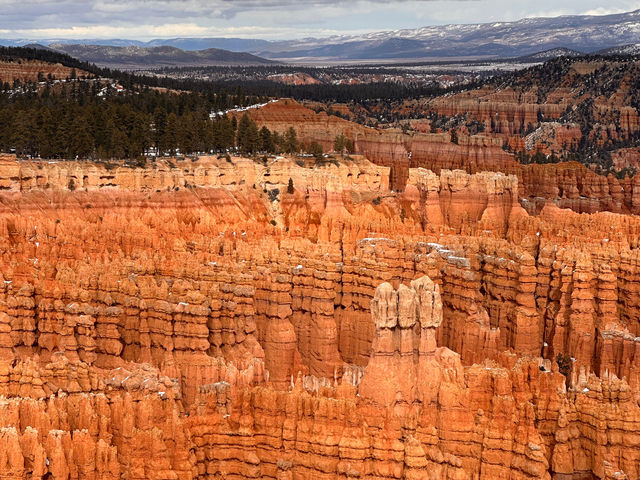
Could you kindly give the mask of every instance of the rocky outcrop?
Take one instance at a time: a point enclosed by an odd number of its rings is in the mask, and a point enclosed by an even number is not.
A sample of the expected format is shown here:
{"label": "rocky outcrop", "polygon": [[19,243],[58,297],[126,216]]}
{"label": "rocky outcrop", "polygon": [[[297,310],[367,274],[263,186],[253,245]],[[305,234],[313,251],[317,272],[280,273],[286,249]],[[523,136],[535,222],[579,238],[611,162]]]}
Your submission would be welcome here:
{"label": "rocky outcrop", "polygon": [[[616,472],[634,471],[634,461],[621,456],[615,439],[611,444],[596,439],[594,414],[628,407],[628,419],[638,415],[638,407],[629,400],[627,383],[607,374],[602,380],[583,371],[573,376],[568,390],[563,376],[544,361],[501,354],[497,361],[464,368],[455,352],[436,346],[434,332],[441,319],[438,286],[425,277],[394,290],[388,283],[378,287],[371,306],[376,329],[371,361],[360,375],[351,370],[337,383],[312,377],[298,377],[289,392],[275,392],[260,387],[232,399],[225,386],[204,391],[189,417],[196,445],[220,453],[215,457],[201,457],[199,470],[244,478],[343,478],[498,478],[505,475],[520,478],[548,478],[591,471],[600,478],[615,478]],[[602,435],[614,435],[618,424],[601,421]],[[258,411],[250,405],[262,405]]]}
{"label": "rocky outcrop", "polygon": [[640,149],[636,147],[637,148],[624,148],[616,150],[611,154],[612,158],[613,164],[616,170],[620,171],[621,170],[628,169],[637,171],[640,166]]}
{"label": "rocky outcrop", "polygon": [[[538,213],[547,201],[553,201],[561,207],[587,213],[602,211],[640,214],[640,180],[631,179],[619,180],[613,176],[599,175],[585,166],[576,162],[522,165],[516,161],[514,155],[502,148],[506,144],[515,150],[541,151],[547,154],[561,155],[579,143],[581,132],[575,124],[544,122],[528,136],[513,134],[512,129],[520,130],[528,114],[503,122],[505,134],[492,134],[490,128],[482,135],[459,135],[455,144],[448,133],[427,134],[423,133],[404,134],[397,130],[375,130],[337,117],[315,112],[291,100],[282,100],[248,112],[258,123],[283,134],[290,127],[296,128],[302,143],[319,142],[326,151],[332,151],[336,135],[342,134],[354,141],[356,151],[377,165],[389,167],[389,184],[392,190],[402,191],[406,188],[411,168],[426,168],[439,174],[441,170],[459,169],[471,173],[491,171],[517,175],[520,181],[520,195],[524,199],[523,206],[531,213]],[[557,107],[564,111],[566,106],[553,104],[544,118],[555,118]],[[479,105],[486,104],[475,99],[460,103],[466,108],[468,102]],[[475,95],[478,91],[464,92],[458,96]],[[536,119],[532,126],[537,124],[537,109],[530,112]],[[514,99],[513,91],[506,96],[512,101],[522,101]],[[457,96],[444,102],[458,102]],[[499,113],[489,109],[492,115]]]}
{"label": "rocky outcrop", "polygon": [[[23,83],[28,82],[39,82],[48,77],[59,80],[64,80],[72,77],[72,73],[73,69],[58,63],[51,63],[35,60],[18,59],[17,61],[4,60],[0,62],[0,81],[9,83],[11,86],[16,79]],[[75,73],[78,77],[83,76],[90,76],[90,73],[80,70],[76,70]]]}
{"label": "rocky outcrop", "polygon": [[125,476],[129,478],[194,478],[194,462],[186,428],[180,414],[180,392],[174,380],[161,376],[152,368],[136,365],[124,366],[112,371],[104,371],[81,362],[71,362],[61,354],[54,362],[39,366],[37,361],[29,360],[15,364],[0,362],[0,462],[3,477],[12,478],[97,478],[116,479]]}
{"label": "rocky outcrop", "polygon": [[267,126],[270,130],[283,134],[291,127],[295,127],[299,141],[308,144],[314,141],[322,145],[325,151],[332,151],[336,135],[342,134],[352,140],[364,136],[378,136],[376,130],[343,119],[333,115],[328,115],[324,112],[317,113],[292,99],[284,99],[276,102],[270,103],[263,107],[247,111],[248,115],[261,126]]}
{"label": "rocky outcrop", "polygon": [[[378,287],[371,303],[372,315],[376,331],[368,364],[365,370],[358,390],[364,401],[380,407],[409,410],[418,403],[428,403],[433,393],[429,391],[432,387],[428,383],[433,378],[432,371],[436,346],[435,331],[442,321],[442,305],[438,286],[427,276],[411,282],[411,286],[400,285],[397,291],[390,284],[385,283]],[[406,383],[397,379],[407,379]]]}
{"label": "rocky outcrop", "polygon": [[280,156],[266,166],[246,158],[234,157],[228,161],[214,157],[202,157],[192,160],[179,159],[159,160],[146,168],[137,168],[124,162],[116,164],[57,161],[17,161],[14,156],[0,157],[0,188],[7,193],[35,191],[118,192],[141,192],[152,193],[177,192],[181,189],[197,188],[230,187],[241,185],[268,187],[272,185],[288,185],[289,178],[313,189],[324,188],[332,189],[331,185],[352,184],[356,189],[361,183],[367,189],[388,191],[388,169],[377,167],[362,159],[313,169],[294,166],[294,161]]}
{"label": "rocky outcrop", "polygon": [[[13,477],[132,478],[425,478],[551,478],[556,474],[613,479],[616,471],[637,479],[636,458],[638,366],[637,337],[640,326],[638,289],[640,221],[635,216],[605,212],[579,214],[548,202],[536,215],[519,206],[519,179],[515,175],[410,169],[404,193],[390,191],[389,170],[356,156],[352,160],[317,168],[302,167],[286,157],[263,164],[240,158],[161,162],[147,169],[91,164],[4,161],[0,176],[9,188],[0,193],[0,437],[0,462]],[[78,179],[78,187],[69,191],[68,178]],[[115,177],[102,184],[105,171]]]}
{"label": "rocky outcrop", "polygon": [[411,167],[421,167],[433,170],[438,173],[443,169],[462,169],[472,173],[484,171],[496,171],[509,174],[518,173],[518,165],[513,159],[512,155],[502,149],[503,142],[499,139],[480,135],[466,136],[462,135],[458,136],[457,143],[452,142],[449,133],[429,134],[415,135],[410,139],[409,147],[411,154]]}
{"label": "rocky outcrop", "polygon": [[415,209],[422,212],[425,217],[421,219],[425,224],[446,226],[455,231],[461,233],[471,224],[484,229],[497,232],[501,235],[505,235],[511,215],[525,214],[518,202],[518,184],[517,177],[485,172],[472,176],[461,170],[442,170],[439,177],[430,171],[420,168],[412,169],[403,197],[412,202]]}
{"label": "rocky outcrop", "polygon": [[434,170],[457,168],[470,166],[473,172],[485,170],[488,165],[492,165],[495,171],[502,167],[502,171],[509,172],[517,170],[512,155],[502,150],[502,140],[478,136],[461,136],[457,144],[452,143],[448,134],[417,134],[412,136],[391,130],[379,131],[333,116],[328,116],[323,112],[318,114],[292,100],[282,100],[248,112],[260,126],[265,125],[271,130],[283,133],[290,127],[295,128],[301,141],[308,144],[315,141],[321,144],[325,151],[333,151],[335,137],[341,134],[354,141],[356,151],[378,165],[389,167],[391,171],[390,186],[396,190],[403,190],[406,183],[410,167],[422,167]]}
{"label": "rocky outcrop", "polygon": [[577,151],[582,137],[582,132],[579,124],[564,124],[557,122],[541,122],[536,130],[524,137],[524,148],[529,151],[538,152],[542,152],[547,155],[552,155],[561,156],[570,151]]}
{"label": "rocky outcrop", "polygon": [[429,103],[429,107],[441,115],[451,116],[462,115],[469,115],[482,122],[486,131],[510,135],[522,133],[530,126],[537,125],[541,115],[547,119],[554,119],[560,117],[566,108],[566,104],[558,103],[544,103],[540,102],[535,88],[523,94],[511,88],[498,90],[488,87],[482,89],[474,90],[447,97],[438,98]]}
{"label": "rocky outcrop", "polygon": [[580,213],[593,213],[602,210],[616,212],[638,211],[631,201],[634,189],[633,187],[626,189],[623,184],[611,175],[607,176],[599,175],[590,170],[583,165],[576,162],[568,162],[556,164],[536,165],[536,164],[524,166],[521,171],[522,195],[526,200],[523,205],[528,209],[540,209],[548,200],[552,199],[562,208],[569,208]]}

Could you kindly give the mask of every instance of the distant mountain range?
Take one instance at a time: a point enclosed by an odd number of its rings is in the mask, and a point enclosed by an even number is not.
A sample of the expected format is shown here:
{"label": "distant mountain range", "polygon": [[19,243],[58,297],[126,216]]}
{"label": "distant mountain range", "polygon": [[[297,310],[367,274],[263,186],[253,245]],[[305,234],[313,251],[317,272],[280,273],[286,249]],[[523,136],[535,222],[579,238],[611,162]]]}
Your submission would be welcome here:
{"label": "distant mountain range", "polygon": [[598,53],[605,55],[636,55],[640,54],[640,43],[635,44],[631,44],[613,47],[608,48],[601,51]]}
{"label": "distant mountain range", "polygon": [[43,48],[55,51],[65,53],[75,58],[101,66],[124,69],[155,68],[170,66],[210,66],[239,65],[243,66],[256,65],[265,65],[278,63],[248,53],[231,51],[213,48],[193,51],[187,51],[171,46],[162,46],[154,47],[97,45],[52,43],[47,46],[36,44],[25,44],[24,47]]}
{"label": "distant mountain range", "polygon": [[[600,16],[563,16],[551,18],[528,18],[513,22],[432,26],[414,29],[285,41],[274,41],[234,38],[185,38],[159,39],[143,42],[132,40],[52,40],[40,42],[60,51],[101,64],[115,65],[119,64],[170,65],[204,64],[209,61],[227,63],[264,63],[267,59],[283,61],[323,62],[458,59],[463,58],[511,58],[531,56],[541,51],[564,54],[568,52],[583,53],[612,53],[633,52],[640,40],[640,10],[626,13]],[[0,40],[0,44],[18,46],[34,42],[29,40]],[[229,52],[246,52],[254,56],[230,57]]]}
{"label": "distant mountain range", "polygon": [[580,56],[585,54],[579,51],[566,48],[554,48],[552,49],[546,50],[517,58],[520,61],[524,63],[527,62],[542,62],[556,58],[561,57],[575,57]]}
{"label": "distant mountain range", "polygon": [[473,57],[480,58],[510,58],[531,55],[541,51],[562,48],[584,53],[590,53],[616,46],[640,43],[640,9],[629,13],[600,16],[564,16],[552,18],[528,18],[513,22],[502,22],[478,24],[432,26],[416,29],[379,32],[356,36],[342,36],[323,39],[308,39],[291,42],[273,42],[267,47],[250,50],[255,54],[268,58],[291,59],[383,60],[392,59],[423,59]]}

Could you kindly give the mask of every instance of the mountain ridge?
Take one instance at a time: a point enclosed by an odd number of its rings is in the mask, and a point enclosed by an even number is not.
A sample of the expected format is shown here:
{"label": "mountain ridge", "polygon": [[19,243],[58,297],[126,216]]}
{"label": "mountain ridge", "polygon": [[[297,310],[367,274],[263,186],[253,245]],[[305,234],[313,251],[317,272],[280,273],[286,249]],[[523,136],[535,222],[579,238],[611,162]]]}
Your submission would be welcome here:
{"label": "mountain ridge", "polygon": [[269,65],[277,63],[248,53],[212,48],[194,51],[187,51],[171,46],[142,47],[137,45],[119,46],[72,44],[53,43],[45,47],[60,52],[65,53],[80,60],[90,62],[100,66],[125,68],[177,66],[234,65]]}
{"label": "mountain ridge", "polygon": [[328,54],[336,58],[347,60],[364,59],[452,57],[467,56],[480,56],[501,58],[527,56],[541,51],[562,48],[590,53],[619,45],[640,43],[640,9],[628,13],[597,16],[576,15],[572,16],[527,18],[512,22],[501,22],[470,24],[455,24],[369,33],[360,35],[332,37],[325,39],[305,39],[295,42],[272,44],[270,48],[251,52],[269,58],[287,59],[296,58],[323,58]]}
{"label": "mountain ridge", "polygon": [[[152,39],[148,41],[119,39],[103,40],[39,40],[38,43],[53,46],[68,53],[70,45],[99,46],[113,48],[137,47],[142,48],[173,47],[186,52],[195,52],[213,48],[236,53],[246,53],[265,59],[282,61],[325,60],[331,61],[460,58],[514,58],[534,55],[544,51],[559,49],[573,50],[584,53],[599,53],[629,45],[640,43],[640,9],[629,12],[605,15],[569,15],[554,17],[537,17],[525,18],[515,21],[468,24],[455,24],[426,26],[417,28],[371,32],[357,35],[336,35],[320,38],[311,37],[291,40],[273,40],[217,37]],[[24,45],[35,40],[0,40],[0,44]]]}

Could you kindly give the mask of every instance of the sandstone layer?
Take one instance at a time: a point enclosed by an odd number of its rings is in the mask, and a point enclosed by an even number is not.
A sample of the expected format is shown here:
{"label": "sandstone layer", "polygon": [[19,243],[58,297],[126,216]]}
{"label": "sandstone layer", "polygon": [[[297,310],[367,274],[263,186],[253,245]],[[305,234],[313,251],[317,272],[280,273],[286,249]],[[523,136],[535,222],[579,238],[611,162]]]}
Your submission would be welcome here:
{"label": "sandstone layer", "polygon": [[640,478],[639,456],[640,320],[640,218],[612,212],[577,213],[550,202],[523,209],[522,180],[516,175],[407,168],[405,189],[399,193],[390,187],[390,169],[357,156],[340,163],[306,169],[288,158],[270,159],[267,165],[243,158],[162,161],[147,169],[74,162],[18,162],[6,156],[0,166],[0,467],[2,478],[307,479],[494,479]]}
{"label": "sandstone layer", "polygon": [[[552,201],[562,208],[569,208],[579,213],[594,213],[600,211],[640,214],[640,177],[618,179],[612,175],[602,176],[578,162],[527,165],[518,163],[513,154],[502,149],[505,139],[487,132],[481,135],[459,135],[457,142],[452,142],[450,133],[415,133],[408,135],[392,129],[380,130],[365,127],[334,116],[328,116],[323,112],[318,114],[292,100],[282,100],[251,111],[250,115],[260,124],[281,133],[292,127],[297,129],[301,141],[306,143],[319,142],[327,152],[333,150],[334,137],[341,134],[354,141],[355,150],[374,164],[390,168],[389,179],[390,187],[394,190],[403,191],[407,185],[410,168],[425,168],[438,173],[442,170],[460,169],[472,174],[484,171],[490,171],[516,175],[520,183],[520,196],[527,201],[522,205],[531,213],[537,213],[548,201]],[[536,144],[535,149],[550,151],[552,144],[562,143],[562,149],[568,150],[567,142],[576,143],[575,131],[565,125],[554,125],[549,127],[554,132],[552,138],[548,135],[535,135],[529,140]],[[467,103],[462,102],[461,108],[467,108]],[[624,165],[633,165],[632,160]]]}

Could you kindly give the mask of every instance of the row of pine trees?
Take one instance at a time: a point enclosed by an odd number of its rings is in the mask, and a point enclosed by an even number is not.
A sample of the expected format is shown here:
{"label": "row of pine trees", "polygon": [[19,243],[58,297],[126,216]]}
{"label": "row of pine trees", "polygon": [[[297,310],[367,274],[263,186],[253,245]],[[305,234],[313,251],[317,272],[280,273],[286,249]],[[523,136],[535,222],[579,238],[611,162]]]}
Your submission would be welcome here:
{"label": "row of pine trees", "polygon": [[[10,151],[22,156],[67,159],[111,159],[136,158],[153,153],[164,155],[224,152],[237,146],[244,153],[276,153],[297,151],[299,147],[295,130],[291,130],[284,135],[272,134],[266,127],[259,130],[255,122],[245,115],[239,120],[229,115],[209,115],[222,106],[234,107],[238,98],[228,97],[228,105],[221,105],[219,98],[208,101],[200,95],[147,91],[126,95],[97,96],[95,92],[39,95],[35,94],[0,95],[0,151]],[[242,103],[259,102],[260,98],[241,98]]]}
{"label": "row of pine trees", "polygon": [[[0,151],[13,152],[24,158],[89,159],[99,160],[118,159],[142,159],[151,155],[191,155],[201,153],[223,153],[235,150],[247,155],[265,154],[296,153],[302,150],[321,159],[324,149],[316,142],[306,145],[299,142],[296,130],[292,127],[281,133],[271,131],[266,127],[260,128],[246,113],[239,117],[222,113],[229,108],[267,101],[262,97],[246,97],[240,93],[235,95],[208,95],[196,93],[177,93],[147,89],[120,94],[100,87],[99,83],[76,82],[71,88],[63,87],[62,91],[25,92],[18,94],[0,93]],[[334,150],[340,152],[354,152],[353,142],[342,135],[337,135]]]}

